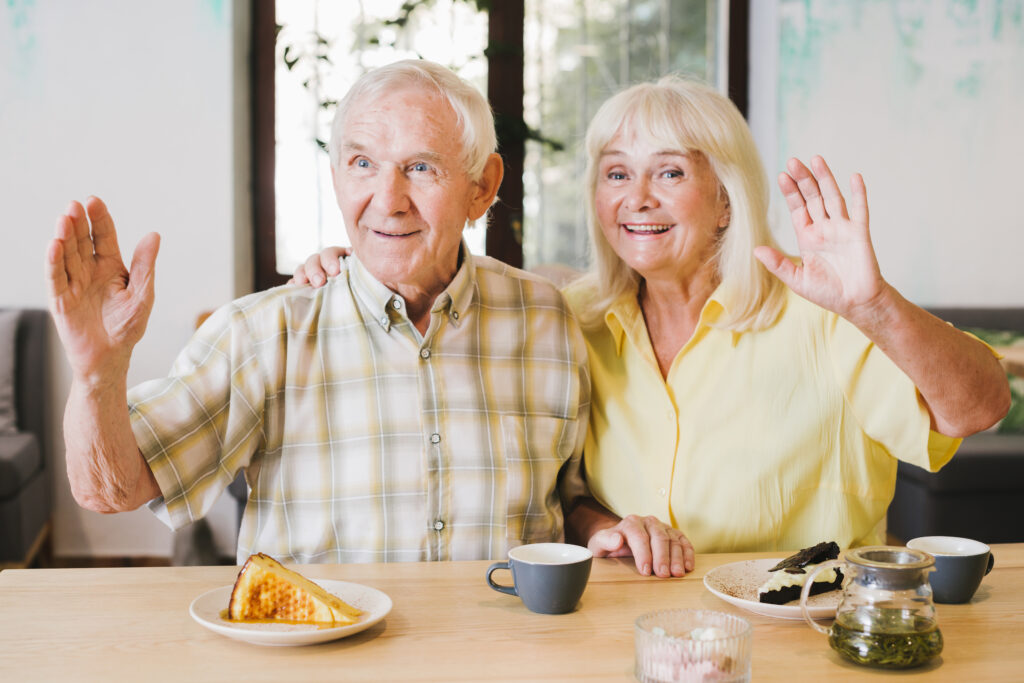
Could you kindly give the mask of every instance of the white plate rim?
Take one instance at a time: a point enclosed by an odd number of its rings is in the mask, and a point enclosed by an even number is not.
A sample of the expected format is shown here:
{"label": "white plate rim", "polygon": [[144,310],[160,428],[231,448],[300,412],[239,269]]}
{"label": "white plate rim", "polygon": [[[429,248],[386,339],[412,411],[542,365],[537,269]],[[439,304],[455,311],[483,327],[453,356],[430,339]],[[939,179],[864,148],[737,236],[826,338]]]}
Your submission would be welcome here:
{"label": "white plate rim", "polygon": [[[712,593],[723,600],[748,611],[765,616],[786,619],[804,619],[798,602],[794,604],[777,605],[759,602],[754,594],[749,597],[741,597],[727,592],[712,584],[727,576],[734,576],[742,572],[763,572],[767,581],[768,569],[785,558],[771,558],[756,560],[745,560],[721,565],[707,572],[703,579],[704,586]],[[812,596],[808,602],[808,611],[813,619],[823,619],[834,618],[842,590]]]}
{"label": "white plate rim", "polygon": [[317,579],[316,583],[329,592],[363,611],[359,621],[353,624],[329,628],[318,628],[314,626],[279,624],[244,624],[234,623],[221,618],[220,613],[227,608],[233,584],[215,588],[205,592],[193,600],[189,608],[190,614],[195,621],[206,628],[227,637],[259,645],[284,646],[300,646],[326,642],[353,635],[369,628],[381,621],[392,610],[392,600],[388,595],[377,589],[357,583],[333,580]]}

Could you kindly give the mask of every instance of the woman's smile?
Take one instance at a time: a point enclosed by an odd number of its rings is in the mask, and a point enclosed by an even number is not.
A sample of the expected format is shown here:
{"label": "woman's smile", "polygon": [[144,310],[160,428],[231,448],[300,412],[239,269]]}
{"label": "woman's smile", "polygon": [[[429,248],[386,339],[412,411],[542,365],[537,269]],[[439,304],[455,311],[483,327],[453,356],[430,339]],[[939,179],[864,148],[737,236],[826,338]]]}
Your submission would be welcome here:
{"label": "woman's smile", "polygon": [[635,235],[647,236],[651,236],[663,234],[674,228],[674,224],[651,223],[624,223],[620,226],[628,232]]}
{"label": "woman's smile", "polygon": [[704,155],[639,136],[628,128],[618,132],[602,151],[595,191],[595,214],[609,244],[619,257],[644,278],[686,278],[699,271],[707,264],[717,245],[721,228],[728,224],[728,207],[717,178]]}

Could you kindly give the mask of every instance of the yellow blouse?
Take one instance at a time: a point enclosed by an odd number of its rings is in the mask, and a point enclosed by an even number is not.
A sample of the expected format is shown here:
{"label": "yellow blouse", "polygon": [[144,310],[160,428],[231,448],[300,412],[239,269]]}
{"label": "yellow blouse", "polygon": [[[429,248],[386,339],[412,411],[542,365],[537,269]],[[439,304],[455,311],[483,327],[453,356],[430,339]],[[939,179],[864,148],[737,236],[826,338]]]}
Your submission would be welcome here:
{"label": "yellow blouse", "polygon": [[[784,312],[774,326],[762,331],[738,333],[709,327],[726,310],[721,286],[704,306],[695,332],[673,361],[666,380],[661,376],[635,294],[622,297],[610,308],[600,329],[585,331],[592,377],[591,416],[584,451],[586,479],[594,496],[616,514],[654,515],[686,533],[698,552],[718,552],[797,549],[830,539],[843,547],[884,542],[884,517],[894,491],[898,459],[935,471],[951,459],[961,441],[930,430],[930,416],[912,382],[852,324],[790,292]],[[565,295],[576,311],[587,295],[585,287],[570,286]]]}

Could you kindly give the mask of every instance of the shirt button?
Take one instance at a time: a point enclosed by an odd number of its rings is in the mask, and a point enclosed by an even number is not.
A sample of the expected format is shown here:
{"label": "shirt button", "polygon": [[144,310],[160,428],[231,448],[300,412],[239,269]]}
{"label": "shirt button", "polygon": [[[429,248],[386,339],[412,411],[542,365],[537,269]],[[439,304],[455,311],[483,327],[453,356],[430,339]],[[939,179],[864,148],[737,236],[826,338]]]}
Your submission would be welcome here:
{"label": "shirt button", "polygon": [[421,358],[426,359],[430,358],[430,350],[425,348],[420,350],[420,354]]}
{"label": "shirt button", "polygon": [[453,311],[452,314],[453,319],[457,320],[459,319],[459,315],[458,311]]}
{"label": "shirt button", "polygon": [[380,319],[380,324],[385,327],[387,327],[389,323],[389,320],[387,316],[382,316]]}
{"label": "shirt button", "polygon": [[433,529],[437,531],[442,531],[445,525],[443,521],[439,520],[438,520],[433,523]]}
{"label": "shirt button", "polygon": [[658,489],[658,494],[663,497],[665,497],[667,493],[666,488],[663,487]]}
{"label": "shirt button", "polygon": [[430,439],[431,443],[436,444],[440,442],[441,438],[439,434],[435,433],[431,434]]}
{"label": "shirt button", "polygon": [[401,309],[402,304],[401,300],[397,299],[393,299],[392,304],[393,308],[397,310]]}

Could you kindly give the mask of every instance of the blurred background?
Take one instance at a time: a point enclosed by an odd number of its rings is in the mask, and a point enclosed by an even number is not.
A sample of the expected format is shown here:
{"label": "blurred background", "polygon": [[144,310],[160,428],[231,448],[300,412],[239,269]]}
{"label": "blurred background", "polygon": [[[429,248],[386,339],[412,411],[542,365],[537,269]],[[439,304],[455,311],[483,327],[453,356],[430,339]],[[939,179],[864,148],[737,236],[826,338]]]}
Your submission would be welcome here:
{"label": "blurred background", "polygon": [[[355,78],[374,66],[417,55],[446,64],[487,92],[495,111],[508,174],[491,226],[466,229],[471,249],[529,268],[555,263],[584,268],[588,261],[580,183],[584,159],[578,144],[597,105],[622,86],[674,71],[701,77],[731,96],[751,123],[769,177],[776,176],[789,156],[825,155],[843,184],[853,172],[864,173],[871,203],[873,236],[884,275],[910,299],[929,306],[1020,306],[1024,297],[1024,221],[1013,201],[1023,180],[1024,0],[965,2],[954,0],[420,0],[181,0],[174,2],[8,0],[0,6],[0,185],[5,249],[0,250],[0,307],[46,308],[42,261],[57,217],[71,200],[102,196],[116,220],[126,259],[142,235],[155,229],[163,238],[156,279],[156,304],[146,336],[134,352],[130,383],[165,374],[194,328],[197,316],[234,298],[284,281],[297,262],[324,244],[347,243],[331,189],[325,143],[334,105]],[[54,465],[51,561],[168,561],[173,537],[146,509],[111,517],[85,512],[72,501],[64,473],[61,419],[69,379],[55,335],[50,337],[47,418],[52,432],[46,459]],[[211,517],[212,541],[223,556],[234,557],[235,505],[226,498]],[[791,227],[773,196],[773,221],[782,244],[792,249]]]}

